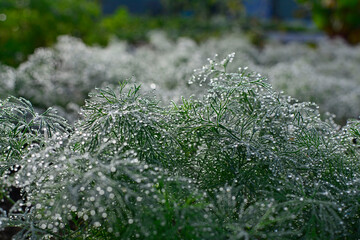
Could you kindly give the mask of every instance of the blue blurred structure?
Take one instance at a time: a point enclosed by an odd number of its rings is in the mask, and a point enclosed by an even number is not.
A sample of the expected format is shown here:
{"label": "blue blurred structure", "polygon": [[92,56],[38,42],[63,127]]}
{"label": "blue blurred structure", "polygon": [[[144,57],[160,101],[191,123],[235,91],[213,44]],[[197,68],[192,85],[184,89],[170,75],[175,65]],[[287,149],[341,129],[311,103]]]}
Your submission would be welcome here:
{"label": "blue blurred structure", "polygon": [[309,19],[309,16],[299,4],[297,4],[295,0],[243,0],[245,7],[247,15],[251,17],[256,17],[265,20],[275,19],[282,20],[291,20],[299,18]]}
{"label": "blue blurred structure", "polygon": [[[265,20],[275,19],[282,20],[289,20],[305,18],[309,19],[309,16],[299,14],[303,9],[297,4],[295,0],[242,0],[246,10],[247,16],[254,17]],[[103,11],[106,14],[110,14],[114,12],[118,7],[126,7],[131,13],[138,14],[160,14],[162,9],[160,0],[101,0]]]}
{"label": "blue blurred structure", "polygon": [[247,15],[252,17],[256,17],[262,19],[271,19],[271,18],[273,14],[272,3],[274,1],[270,0],[245,0],[243,1],[246,11]]}
{"label": "blue blurred structure", "polygon": [[104,14],[111,14],[115,12],[118,7],[126,7],[129,12],[136,14],[158,14],[160,13],[162,8],[161,5],[160,0],[101,0],[102,8]]}

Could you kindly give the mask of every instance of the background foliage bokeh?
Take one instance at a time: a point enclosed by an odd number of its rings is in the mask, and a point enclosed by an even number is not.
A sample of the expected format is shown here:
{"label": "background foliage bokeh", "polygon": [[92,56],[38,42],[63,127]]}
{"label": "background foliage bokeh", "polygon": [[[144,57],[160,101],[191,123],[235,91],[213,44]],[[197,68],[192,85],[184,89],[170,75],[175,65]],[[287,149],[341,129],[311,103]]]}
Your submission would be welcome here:
{"label": "background foliage bokeh", "polygon": [[[226,1],[226,7],[219,8],[221,12],[215,12],[210,9],[218,9],[218,7],[224,5],[217,1],[210,0],[191,2],[181,2],[181,4],[176,4],[164,1],[163,15],[156,16],[140,15],[135,16],[130,14],[126,8],[120,8],[111,15],[103,15],[100,2],[95,0],[65,0],[61,1],[39,0],[5,0],[0,2],[0,33],[1,37],[0,42],[0,62],[8,65],[15,66],[26,60],[28,55],[34,52],[35,48],[50,46],[55,43],[58,35],[70,35],[80,38],[87,44],[91,45],[96,44],[104,46],[114,36],[118,38],[128,40],[129,42],[138,44],[147,40],[147,34],[149,30],[158,29],[163,29],[169,32],[171,36],[177,37],[184,34],[198,40],[204,39],[210,36],[219,34],[219,32],[229,30],[229,28],[222,22],[215,23],[205,18],[201,21],[198,17],[196,23],[191,17],[185,18],[179,14],[189,9],[193,9],[194,12],[200,12],[195,16],[209,16],[216,13],[229,13],[235,6],[231,0]],[[236,14],[233,9],[231,13]]]}
{"label": "background foliage bokeh", "polygon": [[[252,42],[260,46],[263,45],[263,32],[269,27],[284,30],[284,23],[280,22],[274,25],[266,22],[247,20],[244,2],[240,0],[203,0],[193,1],[187,0],[181,1],[159,0],[162,7],[159,15],[133,15],[125,8],[118,8],[113,14],[107,15],[103,14],[101,0],[64,0],[60,1],[40,0],[2,0],[0,4],[0,63],[12,66],[17,66],[26,60],[29,54],[33,53],[36,48],[52,46],[60,35],[71,35],[82,39],[86,44],[105,46],[114,37],[127,41],[137,46],[148,42],[148,31],[156,29],[163,29],[169,37],[175,39],[182,36],[187,36],[199,42],[214,36],[219,36],[231,32],[237,29],[244,29],[248,32]],[[360,42],[360,3],[356,0],[325,1],[319,0],[298,0],[299,3],[306,5],[311,9],[314,22],[317,26],[331,36],[341,36],[350,43],[354,44]]]}
{"label": "background foliage bokeh", "polygon": [[356,0],[299,0],[299,2],[306,4],[311,8],[314,22],[317,26],[319,28],[325,31],[328,35],[333,36],[339,36],[343,38],[352,44],[360,43],[360,1]]}
{"label": "background foliage bokeh", "polygon": [[98,31],[97,24],[101,19],[101,10],[98,4],[94,1],[82,0],[75,1],[71,0],[54,1],[48,0],[20,0],[16,1],[10,0],[4,0],[0,2],[0,11],[4,19],[0,23],[0,33],[1,37],[0,42],[0,61],[6,64],[15,65],[25,60],[27,55],[33,52],[36,47],[49,46],[54,43],[59,35],[67,34],[82,38],[86,43],[105,43],[103,37]]}

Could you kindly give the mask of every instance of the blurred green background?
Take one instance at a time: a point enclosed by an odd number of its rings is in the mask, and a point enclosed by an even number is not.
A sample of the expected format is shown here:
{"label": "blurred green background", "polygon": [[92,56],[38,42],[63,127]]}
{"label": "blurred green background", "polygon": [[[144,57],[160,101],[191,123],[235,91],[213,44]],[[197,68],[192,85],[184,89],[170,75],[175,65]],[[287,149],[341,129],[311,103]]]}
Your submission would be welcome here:
{"label": "blurred green background", "polygon": [[297,0],[235,0],[94,0],[0,0],[0,63],[12,66],[17,66],[28,58],[26,57],[39,47],[50,46],[55,43],[58,36],[66,34],[81,38],[86,44],[105,46],[113,36],[136,45],[146,43],[148,30],[159,29],[166,31],[170,38],[176,38],[180,36],[188,36],[199,42],[211,36],[217,36],[241,29],[247,32],[252,42],[260,46],[264,40],[264,34],[268,31],[308,31],[312,23],[310,15],[317,27],[331,36],[340,36],[352,44],[360,42],[360,0]]}

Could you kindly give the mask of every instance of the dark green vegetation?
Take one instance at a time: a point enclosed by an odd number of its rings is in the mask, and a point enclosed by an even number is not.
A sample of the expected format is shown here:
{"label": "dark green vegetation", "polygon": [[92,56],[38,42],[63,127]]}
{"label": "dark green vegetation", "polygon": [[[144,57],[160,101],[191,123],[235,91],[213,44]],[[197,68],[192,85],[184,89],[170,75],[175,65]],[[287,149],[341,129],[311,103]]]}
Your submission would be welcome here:
{"label": "dark green vegetation", "polygon": [[46,236],[58,239],[358,239],[360,231],[359,152],[350,139],[360,138],[358,122],[349,123],[341,132],[331,119],[321,120],[315,105],[302,103],[273,91],[260,75],[242,69],[232,73],[226,72],[227,64],[232,61],[232,55],[220,63],[214,61],[197,72],[190,82],[208,86],[201,99],[183,99],[182,104],[161,108],[154,96],[141,94],[139,86],[129,86],[122,82],[118,88],[99,89],[93,92],[81,112],[82,118],[71,128],[50,110],[38,115],[26,100],[13,98],[0,102],[0,117],[1,191],[4,198],[11,198],[7,193],[10,187],[21,188],[23,199],[16,202],[9,211],[0,213],[0,223],[2,227],[19,227],[18,239],[27,238],[40,239]]}
{"label": "dark green vegetation", "polygon": [[[166,14],[157,16],[141,15],[130,15],[126,9],[121,8],[112,15],[105,16],[101,12],[101,6],[98,0],[63,0],[59,1],[45,0],[24,0],[20,1],[8,0],[2,0],[0,3],[0,62],[7,65],[16,66],[27,59],[27,56],[34,52],[37,47],[47,47],[53,45],[56,41],[58,36],[63,35],[71,35],[82,39],[86,44],[93,45],[100,45],[105,46],[109,41],[113,37],[126,40],[134,44],[141,44],[147,41],[149,31],[155,29],[161,29],[169,32],[169,35],[175,38],[182,36],[189,36],[200,41],[210,36],[215,36],[229,31],[234,27],[238,27],[232,21],[224,20],[218,22],[210,21],[202,15],[188,18],[181,17],[178,13],[184,10],[187,5],[182,4],[176,8],[167,6],[164,10]],[[204,6],[211,7],[210,1],[201,1],[203,5],[195,6],[190,3],[190,7],[197,10]],[[230,7],[223,7],[223,12]]]}
{"label": "dark green vegetation", "polygon": [[96,31],[98,22],[100,21],[101,13],[99,6],[94,1],[82,0],[75,1],[71,0],[54,1],[50,0],[26,0],[22,1],[2,0],[0,3],[0,12],[5,18],[0,23],[0,33],[1,37],[0,42],[0,62],[10,65],[16,65],[25,60],[28,54],[33,53],[34,49],[43,46],[49,46],[54,43],[59,35],[67,34],[80,37],[88,43],[104,42]]}
{"label": "dark green vegetation", "polygon": [[298,0],[298,1],[307,5],[310,7],[313,15],[313,19],[315,23],[320,29],[325,31],[328,35],[334,37],[339,36],[343,38],[348,42],[352,44],[360,43],[360,2],[357,0],[329,0],[325,1],[317,0]]}
{"label": "dark green vegetation", "polygon": [[[148,43],[148,32],[152,30],[161,30],[166,32],[171,38],[176,39],[183,36],[190,37],[198,42],[203,41],[211,37],[223,35],[239,30],[245,30],[252,43],[259,47],[263,46],[266,31],[313,31],[306,26],[270,20],[266,22],[248,17],[242,0],[199,0],[195,1],[187,0],[162,0],[159,15],[132,15],[124,8],[120,8],[111,15],[102,14],[100,0],[63,0],[59,1],[43,0],[1,0],[0,5],[0,62],[5,65],[16,66],[25,61],[29,55],[33,53],[36,48],[52,46],[60,35],[69,35],[79,38],[88,45],[95,45],[106,46],[113,37],[127,41],[136,46]],[[332,35],[339,35],[353,43],[357,41],[359,22],[357,17],[358,9],[357,1],[344,1],[326,6],[320,1],[298,1],[310,3],[314,14],[314,18],[319,27]],[[335,1],[324,1],[331,3]]]}

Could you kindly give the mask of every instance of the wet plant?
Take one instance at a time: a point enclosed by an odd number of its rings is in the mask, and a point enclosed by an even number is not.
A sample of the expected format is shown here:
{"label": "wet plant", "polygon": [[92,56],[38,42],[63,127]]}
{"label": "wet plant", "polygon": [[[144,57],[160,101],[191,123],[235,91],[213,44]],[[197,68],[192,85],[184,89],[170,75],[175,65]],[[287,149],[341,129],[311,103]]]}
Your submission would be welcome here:
{"label": "wet plant", "polygon": [[[10,210],[0,212],[1,227],[18,227],[17,239],[208,239],[359,239],[359,151],[353,140],[360,137],[359,122],[354,120],[342,129],[329,117],[320,118],[318,108],[314,103],[299,102],[295,99],[273,90],[266,78],[243,67],[231,72],[234,53],[221,61],[215,59],[209,60],[209,64],[196,71],[189,84],[198,84],[203,94],[191,97],[165,107],[151,94],[142,94],[139,86],[121,82],[119,86],[97,89],[91,93],[80,113],[82,117],[71,130],[62,120],[46,112],[41,115],[29,111],[29,104],[26,100],[13,98],[2,103],[1,113],[3,124],[3,145],[19,136],[13,137],[6,132],[18,126],[20,136],[27,134],[26,144],[21,145],[22,150],[10,155],[2,161],[11,167],[15,160],[18,167],[12,174],[5,170],[2,180],[6,185],[21,189],[23,198],[15,202]],[[10,109],[15,109],[17,120],[13,120]],[[9,153],[3,148],[2,157]]]}
{"label": "wet plant", "polygon": [[35,110],[30,102],[22,98],[9,97],[5,100],[0,102],[0,177],[2,180],[0,186],[0,196],[1,202],[0,206],[4,214],[10,211],[18,211],[18,202],[25,197],[21,189],[11,183],[15,177],[16,173],[22,167],[23,161],[23,156],[29,153],[29,149],[42,147],[46,145],[46,140],[54,135],[61,133],[66,133],[71,131],[71,126],[61,117],[57,115],[55,110],[50,108],[40,114]]}

